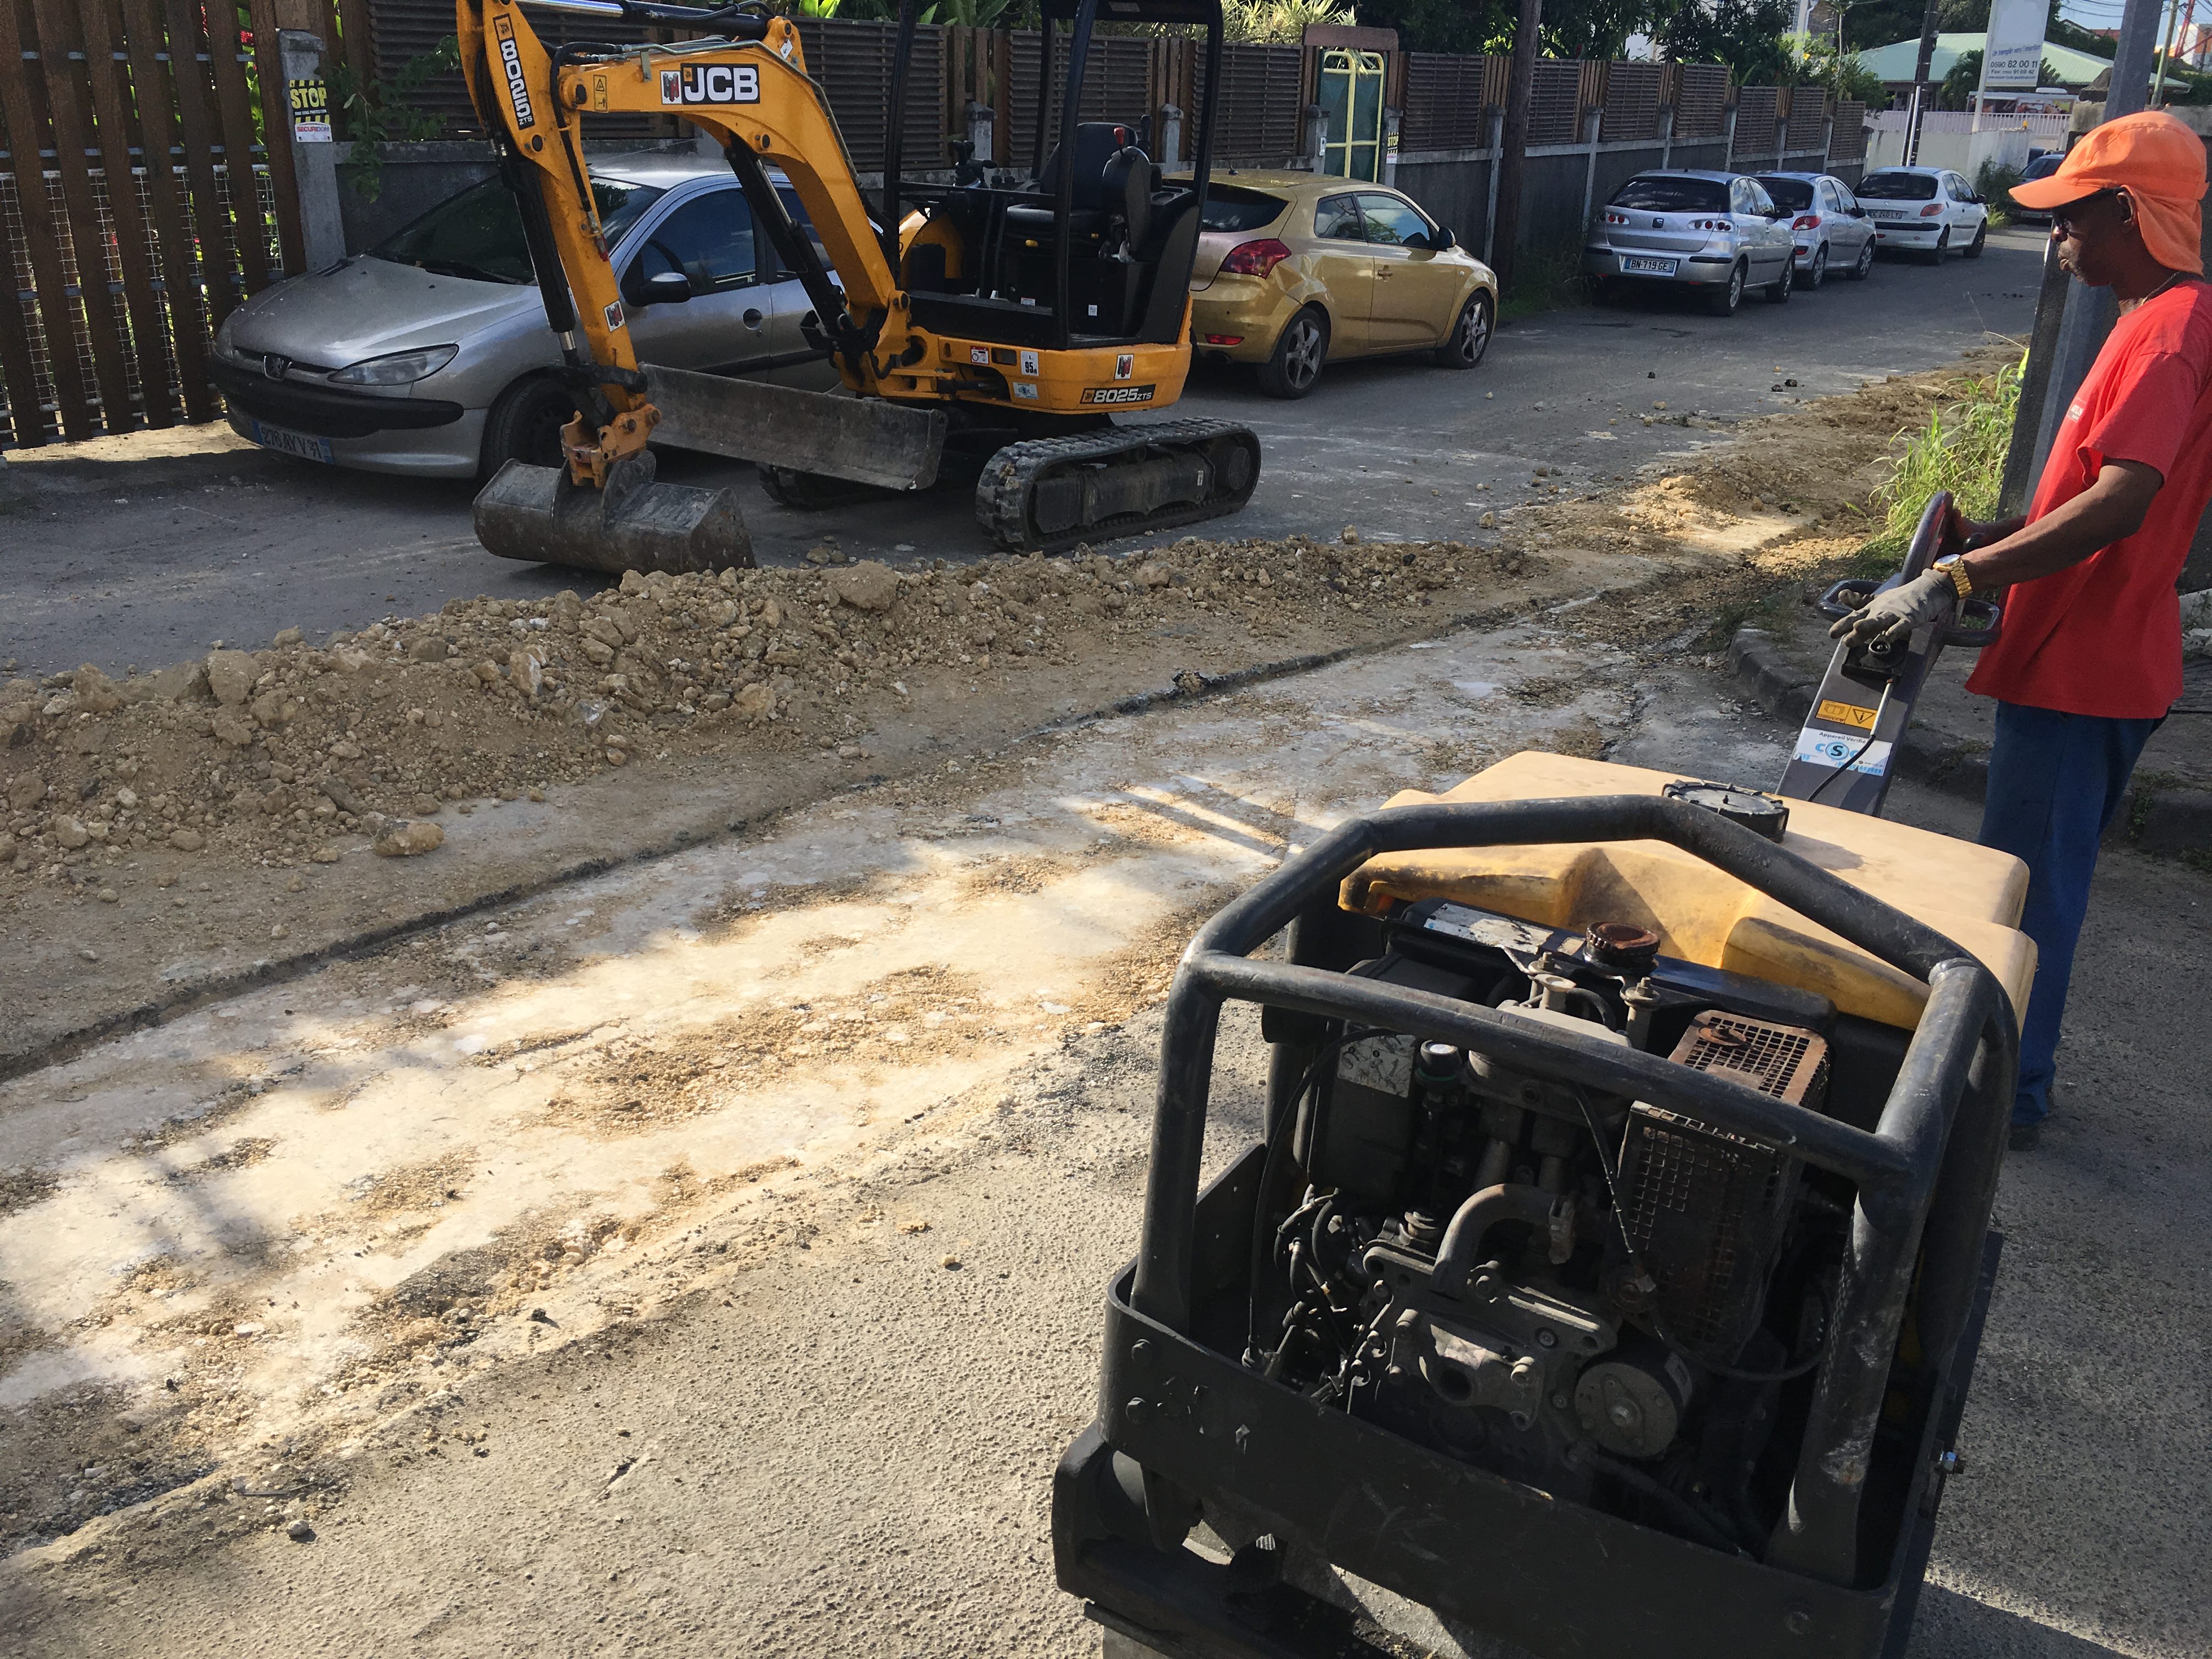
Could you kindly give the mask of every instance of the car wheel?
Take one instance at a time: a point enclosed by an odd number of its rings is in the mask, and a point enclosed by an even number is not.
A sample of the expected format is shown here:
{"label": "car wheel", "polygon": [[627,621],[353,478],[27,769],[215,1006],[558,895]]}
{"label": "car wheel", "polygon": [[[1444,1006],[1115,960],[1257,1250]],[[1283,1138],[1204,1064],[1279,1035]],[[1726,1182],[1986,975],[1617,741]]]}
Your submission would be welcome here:
{"label": "car wheel", "polygon": [[1808,270],[1805,285],[1808,291],[1817,291],[1823,284],[1826,279],[1828,259],[1828,245],[1823,241],[1816,246]]}
{"label": "car wheel", "polygon": [[1435,361],[1443,367],[1471,371],[1483,360],[1492,332],[1492,303],[1486,292],[1479,289],[1463,305],[1449,336],[1437,349]]}
{"label": "car wheel", "polygon": [[487,477],[511,459],[535,466],[556,467],[562,464],[560,430],[579,412],[575,392],[549,377],[532,376],[520,380],[502,392],[488,413],[483,447],[482,471]]}
{"label": "car wheel", "polygon": [[1853,281],[1865,281],[1870,274],[1875,261],[1875,246],[1873,237],[1869,235],[1863,244],[1858,258],[1849,274]]}
{"label": "car wheel", "polygon": [[1775,281],[1764,286],[1763,292],[1765,300],[1771,304],[1779,305],[1788,301],[1793,289],[1795,279],[1794,251],[1792,256],[1783,262],[1779,276]]}
{"label": "car wheel", "polygon": [[1986,244],[1987,223],[1985,220],[1978,228],[1974,237],[1970,244],[1964,251],[1963,257],[1969,259],[1979,258]]}
{"label": "car wheel", "polygon": [[1723,317],[1733,316],[1740,307],[1744,292],[1747,271],[1745,264],[1740,262],[1732,270],[1728,282],[1723,288],[1707,295],[1705,302],[1708,309],[1712,314]]}
{"label": "car wheel", "polygon": [[1940,265],[1949,246],[1948,231],[1948,228],[1940,233],[1937,244],[1924,254],[1924,262],[1930,265]]}
{"label": "car wheel", "polygon": [[1293,399],[1305,397],[1313,389],[1326,360],[1329,333],[1327,314],[1316,307],[1310,307],[1297,313],[1285,327],[1268,358],[1258,368],[1260,388],[1269,396]]}

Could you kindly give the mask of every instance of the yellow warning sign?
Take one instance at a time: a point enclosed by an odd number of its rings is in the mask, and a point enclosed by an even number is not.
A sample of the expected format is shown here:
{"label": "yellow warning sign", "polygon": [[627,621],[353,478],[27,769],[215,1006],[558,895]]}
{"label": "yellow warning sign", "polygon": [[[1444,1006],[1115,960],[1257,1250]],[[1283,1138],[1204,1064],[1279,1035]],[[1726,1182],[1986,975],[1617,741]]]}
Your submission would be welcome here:
{"label": "yellow warning sign", "polygon": [[1819,718],[1861,730],[1871,730],[1875,726],[1876,710],[1830,700],[1823,700],[1818,704],[1817,712]]}

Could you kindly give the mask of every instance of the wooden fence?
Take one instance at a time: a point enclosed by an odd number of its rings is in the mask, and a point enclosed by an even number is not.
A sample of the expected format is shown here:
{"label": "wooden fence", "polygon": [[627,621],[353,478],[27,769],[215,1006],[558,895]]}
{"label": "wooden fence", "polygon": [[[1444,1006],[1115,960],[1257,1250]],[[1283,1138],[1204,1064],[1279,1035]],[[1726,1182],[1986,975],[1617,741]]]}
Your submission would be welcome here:
{"label": "wooden fence", "polygon": [[[211,417],[218,411],[207,368],[212,333],[241,298],[299,266],[301,241],[275,0],[223,5],[190,0],[0,0],[0,255],[14,281],[17,315],[0,319],[0,440],[21,447]],[[278,88],[276,120],[265,121],[263,88]]]}
{"label": "wooden fence", "polygon": [[[17,315],[0,317],[0,445],[25,447],[216,416],[208,368],[214,333],[239,301],[302,265],[301,237],[279,29],[307,30],[360,81],[393,76],[453,33],[452,0],[0,0],[0,256],[15,281]],[[1531,143],[1581,143],[1595,111],[1601,141],[1687,140],[1719,137],[1735,110],[1736,154],[1750,158],[1820,149],[1832,124],[1832,155],[1847,161],[1863,154],[1863,108],[1805,90],[1733,87],[1722,66],[1539,60],[1532,99]],[[991,112],[996,161],[1022,167],[1058,116],[1056,84],[1039,105],[1041,41],[1036,32],[946,27],[921,32],[902,146],[907,168],[944,168],[975,105]],[[1304,151],[1316,47],[1240,44],[1225,48],[1214,156],[1222,166],[1285,166]],[[1393,53],[1389,88],[1401,115],[1400,152],[1436,157],[1486,148],[1505,93],[1506,58]],[[806,19],[799,25],[810,66],[835,110],[856,169],[878,173],[885,159],[892,25]],[[1104,34],[1097,37],[1079,105],[1083,117],[1139,122],[1193,109],[1198,44],[1188,39]],[[413,97],[417,110],[444,118],[452,137],[472,136],[474,121],[458,75],[433,79]],[[586,117],[592,137],[675,138],[684,130],[667,116]],[[596,38],[643,36],[594,21]]]}

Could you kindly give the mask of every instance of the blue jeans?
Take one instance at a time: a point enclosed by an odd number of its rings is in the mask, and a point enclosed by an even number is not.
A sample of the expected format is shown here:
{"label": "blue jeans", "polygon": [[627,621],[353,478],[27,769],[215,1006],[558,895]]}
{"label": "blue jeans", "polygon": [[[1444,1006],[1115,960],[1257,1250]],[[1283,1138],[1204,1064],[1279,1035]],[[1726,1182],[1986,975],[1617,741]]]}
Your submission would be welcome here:
{"label": "blue jeans", "polygon": [[2140,753],[2160,720],[2078,716],[1999,701],[1979,842],[2023,859],[2031,878],[2021,927],[2037,945],[2039,960],[2021,1036],[2021,1066],[2012,1121],[2021,1125],[2039,1122],[2047,1115],[2057,1044],[2077,941],[2085,917],[2101,836],[2119,808]]}

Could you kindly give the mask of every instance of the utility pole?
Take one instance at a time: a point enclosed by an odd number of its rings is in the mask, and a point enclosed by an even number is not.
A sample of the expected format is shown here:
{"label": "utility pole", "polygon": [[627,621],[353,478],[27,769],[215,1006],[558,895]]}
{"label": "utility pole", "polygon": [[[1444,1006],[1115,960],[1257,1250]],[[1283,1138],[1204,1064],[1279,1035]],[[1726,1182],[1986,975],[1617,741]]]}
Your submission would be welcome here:
{"label": "utility pole", "polygon": [[1905,164],[1910,166],[1917,163],[1921,126],[1929,100],[1931,65],[1938,30],[1940,0],[1927,0],[1919,45],[1907,128]]}
{"label": "utility pole", "polygon": [[2180,0],[2172,0],[2168,8],[2168,18],[2164,45],[2159,55],[2155,82],[2150,100],[2150,108],[2162,107],[2166,74],[2173,50],[2177,28],[2180,15]]}
{"label": "utility pole", "polygon": [[[2038,309],[2001,491],[2000,513],[2008,515],[2021,512],[2064,413],[2112,326],[2115,311],[2109,290],[2091,289],[2074,282],[2057,262],[2055,243],[2047,246]],[[2161,0],[2127,0],[2101,120],[2107,121],[2142,110],[2158,36]]]}
{"label": "utility pole", "polygon": [[1502,137],[1496,210],[1493,224],[1492,264],[1498,277],[1501,298],[1511,296],[1516,256],[1522,180],[1532,94],[1534,68],[1539,49],[1538,35],[1541,19],[1541,0],[1520,0]]}

